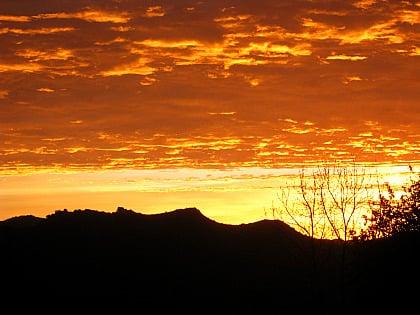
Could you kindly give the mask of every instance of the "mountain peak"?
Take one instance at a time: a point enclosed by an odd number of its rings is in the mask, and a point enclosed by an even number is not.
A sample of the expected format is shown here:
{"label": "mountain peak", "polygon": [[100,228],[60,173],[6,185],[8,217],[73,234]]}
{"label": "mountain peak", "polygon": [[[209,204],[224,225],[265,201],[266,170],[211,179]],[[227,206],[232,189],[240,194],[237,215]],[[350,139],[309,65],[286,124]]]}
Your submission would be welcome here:
{"label": "mountain peak", "polygon": [[170,211],[164,213],[168,214],[176,214],[189,215],[200,216],[204,216],[200,210],[194,207],[191,207],[187,208],[183,208],[177,209]]}
{"label": "mountain peak", "polygon": [[118,206],[115,212],[117,214],[135,214],[136,212],[132,210],[124,208],[125,207]]}
{"label": "mountain peak", "polygon": [[194,207],[189,207],[191,208],[183,208],[170,211],[155,215],[162,218],[188,220],[211,222],[214,222],[203,214],[200,210]]}

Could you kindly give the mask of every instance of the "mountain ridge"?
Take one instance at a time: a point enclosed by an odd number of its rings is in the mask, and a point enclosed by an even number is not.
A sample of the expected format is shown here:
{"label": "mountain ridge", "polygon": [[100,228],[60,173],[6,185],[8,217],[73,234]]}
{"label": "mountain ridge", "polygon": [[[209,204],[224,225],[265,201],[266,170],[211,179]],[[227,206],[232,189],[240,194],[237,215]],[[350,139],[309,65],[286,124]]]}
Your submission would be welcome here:
{"label": "mountain ridge", "polygon": [[[275,307],[281,303],[283,309],[297,304],[302,311],[307,307],[331,311],[353,300],[364,301],[382,298],[397,304],[407,300],[416,301],[415,292],[409,284],[420,282],[420,277],[412,271],[417,269],[416,259],[420,246],[420,235],[413,234],[372,242],[348,242],[345,265],[342,259],[342,242],[323,240],[311,240],[280,221],[264,220],[253,223],[238,225],[229,225],[218,223],[206,217],[197,208],[185,208],[158,214],[147,215],[119,207],[116,212],[104,212],[93,210],[60,210],[43,218],[28,216],[16,217],[0,222],[0,253],[4,258],[0,260],[0,270],[6,271],[2,278],[2,286],[8,290],[1,297],[34,297],[73,298],[77,301],[88,298],[127,299],[148,303],[153,300],[159,300],[158,304],[197,303],[208,305],[210,299],[215,306],[230,305],[230,313],[259,313],[264,305]],[[395,292],[385,288],[399,288]]]}
{"label": "mountain ridge", "polygon": [[128,209],[122,207],[118,207],[115,212],[111,212],[91,209],[77,209],[70,211],[66,209],[61,210],[57,210],[53,213],[49,214],[44,218],[31,215],[16,216],[0,221],[0,226],[11,226],[15,227],[22,226],[32,226],[44,222],[68,219],[72,217],[86,217],[90,216],[99,217],[112,217],[129,218],[137,220],[179,220],[194,221],[195,223],[208,224],[226,228],[239,229],[261,229],[268,228],[274,230],[283,230],[292,233],[298,234],[302,237],[306,237],[280,220],[270,220],[266,219],[248,223],[244,223],[236,225],[223,223],[218,222],[204,215],[198,208],[192,207],[176,209],[159,213],[147,214]]}

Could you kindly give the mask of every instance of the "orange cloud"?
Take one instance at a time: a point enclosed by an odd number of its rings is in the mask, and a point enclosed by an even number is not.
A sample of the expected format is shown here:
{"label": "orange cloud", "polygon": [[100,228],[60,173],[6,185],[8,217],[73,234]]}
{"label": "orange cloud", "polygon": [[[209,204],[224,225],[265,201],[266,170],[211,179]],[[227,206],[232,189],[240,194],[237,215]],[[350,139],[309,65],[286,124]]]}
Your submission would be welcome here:
{"label": "orange cloud", "polygon": [[48,88],[38,88],[37,90],[38,92],[51,93],[55,91],[55,90]]}
{"label": "orange cloud", "polygon": [[125,64],[119,65],[109,70],[103,71],[100,74],[103,76],[120,76],[129,74],[140,75],[148,75],[153,74],[156,70],[156,69],[148,65],[149,64],[151,60],[147,58],[138,58],[136,61]]}
{"label": "orange cloud", "polygon": [[351,31],[347,32],[342,36],[337,35],[336,37],[340,38],[342,44],[354,44],[359,43],[364,41],[383,40],[396,44],[403,43],[405,40],[405,36],[396,28],[396,24],[399,20],[394,18],[385,22],[376,24],[366,29],[358,31]]}
{"label": "orange cloud", "polygon": [[32,49],[30,49],[20,50],[16,52],[16,55],[24,58],[33,60],[34,61],[57,60],[67,60],[75,55],[73,53],[70,49],[56,48],[58,49],[47,51],[43,51]]}
{"label": "orange cloud", "polygon": [[397,16],[396,18],[398,21],[408,23],[412,25],[419,24],[420,22],[420,11],[416,10],[417,11],[411,10],[402,10],[400,11],[399,11]]}
{"label": "orange cloud", "polygon": [[157,79],[150,77],[145,77],[144,79],[140,81],[140,85],[145,86],[149,86],[154,84],[157,80]]}
{"label": "orange cloud", "polygon": [[27,63],[25,64],[0,64],[0,72],[15,71],[27,73],[41,71],[44,67],[36,63]]}
{"label": "orange cloud", "polygon": [[312,54],[311,47],[309,43],[298,44],[294,46],[281,45],[270,43],[271,42],[257,43],[251,42],[248,47],[242,48],[239,53],[242,55],[248,55],[254,53],[262,56],[273,57],[279,57],[283,56],[287,54],[294,56],[307,56]]}
{"label": "orange cloud", "polygon": [[252,15],[238,15],[234,16],[224,16],[213,19],[215,20],[213,21],[219,24],[224,28],[227,29],[235,29],[249,22],[252,17]]}
{"label": "orange cloud", "polygon": [[127,23],[130,19],[127,12],[112,12],[102,11],[88,10],[86,11],[77,12],[71,13],[62,12],[56,13],[49,13],[41,14],[33,16],[34,19],[79,19],[84,20],[88,22],[97,22],[101,23],[105,22],[116,23]]}
{"label": "orange cloud", "polygon": [[353,5],[358,8],[363,9],[367,9],[372,6],[372,5],[376,3],[376,0],[361,0],[354,2]]}
{"label": "orange cloud", "polygon": [[363,79],[361,77],[357,76],[346,76],[343,82],[344,84],[348,84],[355,81],[363,81]]}
{"label": "orange cloud", "polygon": [[[405,37],[403,33],[399,31],[396,25],[400,22],[402,16],[395,16],[383,22],[373,24],[371,26],[355,30],[347,30],[345,26],[337,26],[328,24],[323,22],[315,21],[311,18],[306,17],[302,18],[302,25],[305,29],[301,32],[297,33],[279,31],[274,28],[270,35],[280,38],[287,39],[287,38],[294,39],[317,40],[325,40],[329,39],[338,40],[342,44],[357,44],[364,41],[385,40],[391,43],[401,43],[405,41]],[[270,31],[271,27],[260,26],[260,29],[263,30],[263,35]],[[410,21],[412,21],[410,16],[404,17]]]}
{"label": "orange cloud", "polygon": [[9,93],[9,91],[5,90],[0,90],[0,99],[3,99],[7,97]]}
{"label": "orange cloud", "polygon": [[327,58],[325,59],[329,60],[342,60],[355,61],[359,61],[367,59],[369,57],[363,56],[358,56],[340,55],[333,55],[325,57]]}
{"label": "orange cloud", "polygon": [[312,9],[307,11],[308,14],[323,15],[341,16],[346,16],[348,13],[345,11],[337,11],[321,9]]}
{"label": "orange cloud", "polygon": [[127,32],[133,30],[134,30],[134,28],[129,26],[113,26],[109,28],[111,29],[111,30],[119,32]]}
{"label": "orange cloud", "polygon": [[414,47],[410,50],[409,55],[412,56],[419,56],[420,54],[420,48],[418,47]]}
{"label": "orange cloud", "polygon": [[54,12],[33,2],[21,12],[17,2],[10,5],[11,11],[1,16],[0,105],[0,168],[11,171],[35,169],[100,169],[198,167],[216,168],[262,166],[269,168],[328,160],[358,158],[364,161],[402,162],[417,160],[420,122],[417,114],[419,55],[417,44],[418,7],[408,2],[366,1],[311,1],[282,1],[282,10],[278,11],[278,1],[264,0],[260,3],[240,2],[229,8],[223,1],[213,0],[211,6],[195,3],[186,5],[176,2],[167,7],[151,7],[132,0],[115,2],[112,7],[98,2],[94,8],[85,8],[76,0],[68,4],[64,12]]}
{"label": "orange cloud", "polygon": [[225,116],[223,115],[229,116],[234,115],[237,113],[235,112],[210,112],[207,114],[212,115],[221,115]]}
{"label": "orange cloud", "polygon": [[58,33],[65,32],[70,32],[76,30],[75,28],[71,27],[53,27],[51,28],[27,29],[7,28],[0,28],[0,34],[9,34],[7,33],[22,35],[37,35],[42,34],[42,35]]}
{"label": "orange cloud", "polygon": [[32,19],[28,16],[20,16],[4,15],[0,15],[0,21],[15,22],[28,22]]}
{"label": "orange cloud", "polygon": [[[175,64],[180,65],[213,64],[222,64],[226,70],[235,65],[258,65],[267,64],[286,63],[289,57],[302,56],[308,56],[312,54],[311,45],[306,43],[298,44],[291,46],[274,44],[269,42],[264,42],[260,43],[254,42],[248,43],[245,47],[232,48],[228,40],[224,41],[220,44],[208,44],[194,40],[168,41],[150,39],[139,42],[133,42],[137,46],[131,47],[131,52],[140,55],[147,55],[151,58],[158,56],[171,57],[175,59]],[[154,52],[148,52],[144,47],[154,49]],[[140,45],[142,48],[135,48]]]}
{"label": "orange cloud", "polygon": [[144,16],[150,18],[157,17],[161,17],[165,15],[166,13],[164,9],[160,6],[152,6],[147,8],[145,14],[144,12]]}
{"label": "orange cloud", "polygon": [[191,47],[204,46],[198,42],[193,40],[185,41],[171,41],[155,40],[149,39],[139,42],[135,42],[135,44],[137,44],[149,47],[156,48],[186,48]]}

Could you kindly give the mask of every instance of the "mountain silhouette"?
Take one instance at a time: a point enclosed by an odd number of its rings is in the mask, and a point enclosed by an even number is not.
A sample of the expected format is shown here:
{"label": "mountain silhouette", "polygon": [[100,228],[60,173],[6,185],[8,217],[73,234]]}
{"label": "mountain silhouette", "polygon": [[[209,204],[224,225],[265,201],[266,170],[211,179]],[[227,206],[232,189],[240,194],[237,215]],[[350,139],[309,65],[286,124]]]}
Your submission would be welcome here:
{"label": "mountain silhouette", "polygon": [[181,209],[160,214],[146,215],[119,207],[116,212],[110,213],[91,210],[57,211],[44,219],[31,216],[17,217],[0,222],[0,244],[2,256],[0,266],[3,273],[2,286],[7,289],[3,296],[86,299],[97,298],[127,299],[145,304],[154,302],[156,306],[190,305],[195,304],[213,306],[230,305],[229,313],[258,313],[265,307],[287,310],[324,309],[324,313],[332,312],[335,308],[358,301],[359,306],[374,300],[384,299],[395,304],[413,302],[417,291],[409,289],[411,284],[418,285],[419,277],[416,256],[420,248],[420,236],[414,233],[399,236],[392,239],[350,244],[344,275],[340,256],[341,242],[325,240],[311,240],[280,221],[266,220],[250,224],[234,225],[220,224],[206,217],[196,208]]}

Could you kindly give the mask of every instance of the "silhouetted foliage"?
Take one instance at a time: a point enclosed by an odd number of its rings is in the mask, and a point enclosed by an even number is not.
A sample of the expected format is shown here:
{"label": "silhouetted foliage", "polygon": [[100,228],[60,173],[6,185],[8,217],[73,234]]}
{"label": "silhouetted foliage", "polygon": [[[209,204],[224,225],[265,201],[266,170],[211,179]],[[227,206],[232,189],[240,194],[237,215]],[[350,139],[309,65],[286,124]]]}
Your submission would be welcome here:
{"label": "silhouetted foliage", "polygon": [[367,227],[362,231],[358,239],[363,240],[383,238],[390,237],[403,232],[413,232],[420,231],[420,180],[418,175],[416,179],[412,179],[409,185],[403,188],[403,193],[400,198],[397,198],[394,189],[386,182],[386,193],[380,193],[379,197],[379,201],[371,203],[371,214],[365,217]]}

